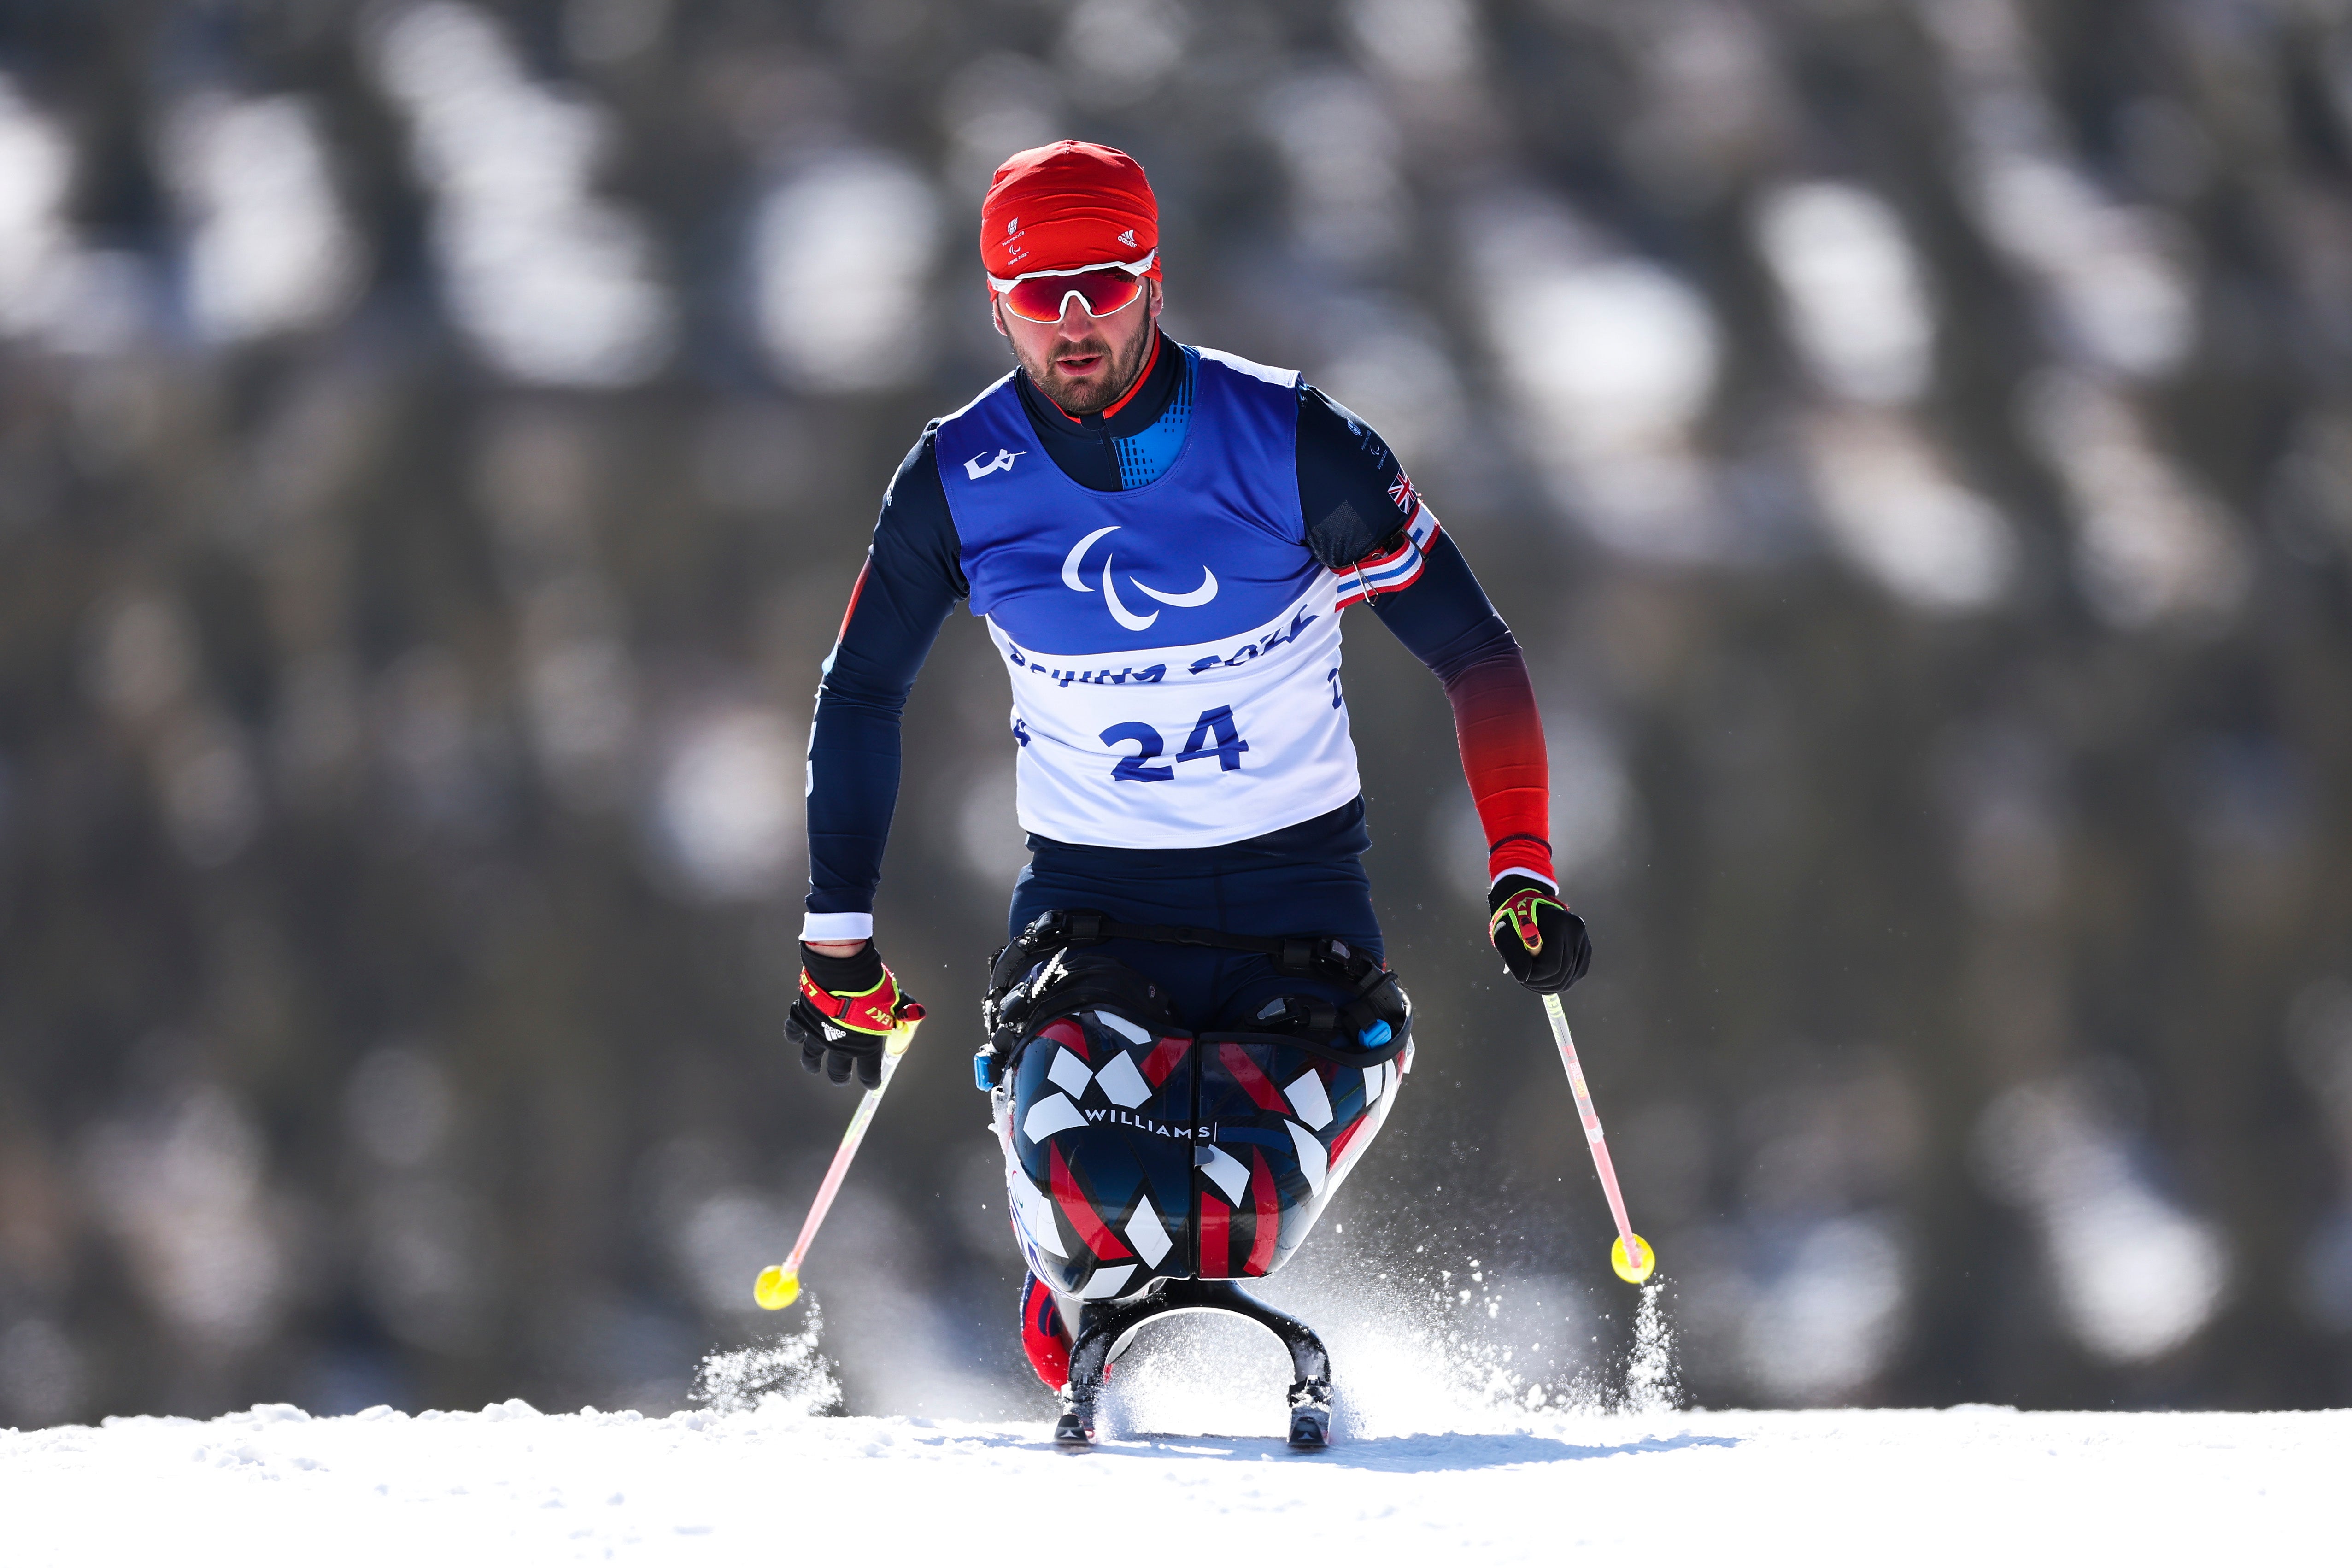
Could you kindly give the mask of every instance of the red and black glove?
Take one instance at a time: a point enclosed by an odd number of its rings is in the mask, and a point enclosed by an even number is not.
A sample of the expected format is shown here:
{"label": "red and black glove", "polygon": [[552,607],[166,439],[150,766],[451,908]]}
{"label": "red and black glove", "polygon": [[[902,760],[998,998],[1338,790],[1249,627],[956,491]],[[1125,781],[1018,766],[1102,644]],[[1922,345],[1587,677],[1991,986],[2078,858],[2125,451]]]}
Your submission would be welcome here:
{"label": "red and black glove", "polygon": [[813,1074],[823,1070],[834,1084],[846,1084],[854,1068],[862,1088],[878,1088],[887,1037],[901,1024],[923,1016],[922,1005],[902,993],[870,941],[853,954],[835,958],[802,944],[800,994],[785,1021],[786,1038],[801,1047],[803,1066]]}
{"label": "red and black glove", "polygon": [[1591,959],[1591,944],[1583,921],[1566,907],[1554,889],[1528,876],[1514,874],[1503,876],[1490,890],[1490,938],[1515,980],[1542,995],[1564,992],[1586,973]]}

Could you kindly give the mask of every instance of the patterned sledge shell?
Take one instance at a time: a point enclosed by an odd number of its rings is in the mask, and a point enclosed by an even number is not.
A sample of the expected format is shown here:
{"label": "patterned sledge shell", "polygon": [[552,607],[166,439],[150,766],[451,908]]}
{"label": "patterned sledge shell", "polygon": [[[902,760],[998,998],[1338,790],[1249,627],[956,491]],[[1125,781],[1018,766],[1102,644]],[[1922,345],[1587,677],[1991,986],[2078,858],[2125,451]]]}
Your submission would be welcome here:
{"label": "patterned sledge shell", "polygon": [[1392,1054],[1371,1052],[1369,1065],[1350,1065],[1282,1036],[1148,1028],[1108,1007],[1057,1016],[1036,1030],[997,1102],[1014,1228],[1030,1270],[1060,1293],[1093,1300],[1132,1297],[1157,1278],[1255,1278],[1273,1274],[1295,1252],[1386,1118],[1402,1074]]}

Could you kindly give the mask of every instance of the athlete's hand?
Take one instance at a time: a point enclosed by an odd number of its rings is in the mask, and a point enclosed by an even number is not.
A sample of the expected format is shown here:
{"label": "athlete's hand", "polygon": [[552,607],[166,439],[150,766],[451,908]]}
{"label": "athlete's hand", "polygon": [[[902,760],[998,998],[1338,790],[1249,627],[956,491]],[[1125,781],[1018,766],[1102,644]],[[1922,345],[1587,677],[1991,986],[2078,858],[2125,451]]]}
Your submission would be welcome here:
{"label": "athlete's hand", "polygon": [[1490,938],[1515,980],[1543,995],[1563,992],[1586,973],[1591,959],[1591,944],[1583,921],[1566,907],[1556,891],[1532,878],[1516,874],[1504,876],[1490,890]]}
{"label": "athlete's hand", "polygon": [[823,1070],[834,1084],[846,1084],[854,1068],[862,1088],[878,1088],[887,1037],[899,1024],[923,1016],[921,1005],[901,992],[870,940],[852,954],[836,957],[802,943],[800,993],[785,1021],[786,1038],[801,1047],[803,1066],[813,1074]]}

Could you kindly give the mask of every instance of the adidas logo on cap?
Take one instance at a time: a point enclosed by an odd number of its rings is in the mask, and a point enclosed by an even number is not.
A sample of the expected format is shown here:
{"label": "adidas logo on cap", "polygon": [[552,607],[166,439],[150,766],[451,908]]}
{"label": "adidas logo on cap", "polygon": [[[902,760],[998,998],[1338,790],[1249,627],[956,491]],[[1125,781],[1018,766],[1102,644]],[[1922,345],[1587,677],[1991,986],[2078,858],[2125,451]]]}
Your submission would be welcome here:
{"label": "adidas logo on cap", "polygon": [[1118,242],[1131,248],[1137,244],[1135,231],[1131,227],[1122,233],[1118,237]]}

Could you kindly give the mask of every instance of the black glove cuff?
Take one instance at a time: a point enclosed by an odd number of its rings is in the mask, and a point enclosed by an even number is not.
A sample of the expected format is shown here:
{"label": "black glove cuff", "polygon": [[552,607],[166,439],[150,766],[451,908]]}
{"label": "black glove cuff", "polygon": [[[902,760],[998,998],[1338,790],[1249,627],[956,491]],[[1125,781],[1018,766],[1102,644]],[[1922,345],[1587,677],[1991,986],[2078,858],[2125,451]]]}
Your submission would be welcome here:
{"label": "black glove cuff", "polygon": [[817,985],[837,995],[857,995],[870,990],[882,982],[885,968],[875,945],[869,939],[856,952],[844,956],[832,956],[813,949],[804,942],[799,946],[803,969]]}

